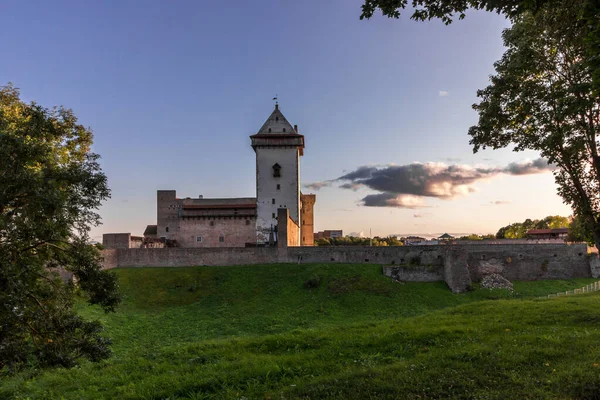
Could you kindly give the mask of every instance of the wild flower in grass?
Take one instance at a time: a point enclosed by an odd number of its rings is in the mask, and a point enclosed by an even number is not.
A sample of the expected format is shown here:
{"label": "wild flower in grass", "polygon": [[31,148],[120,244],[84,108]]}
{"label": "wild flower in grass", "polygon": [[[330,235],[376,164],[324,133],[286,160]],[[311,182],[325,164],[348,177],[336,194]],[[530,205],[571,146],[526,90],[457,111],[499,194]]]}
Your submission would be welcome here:
{"label": "wild flower in grass", "polygon": [[510,329],[508,328],[505,329],[506,332],[510,332]]}
{"label": "wild flower in grass", "polygon": [[593,366],[595,367],[599,367],[599,363],[594,363]]}
{"label": "wild flower in grass", "polygon": [[550,363],[547,363],[544,365],[549,367],[550,365]]}

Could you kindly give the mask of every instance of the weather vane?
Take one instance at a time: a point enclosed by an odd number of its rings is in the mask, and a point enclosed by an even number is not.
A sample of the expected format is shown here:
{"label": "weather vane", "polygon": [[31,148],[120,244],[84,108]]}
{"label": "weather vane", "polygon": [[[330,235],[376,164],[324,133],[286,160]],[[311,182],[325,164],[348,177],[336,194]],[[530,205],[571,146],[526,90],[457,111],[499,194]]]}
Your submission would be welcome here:
{"label": "weather vane", "polygon": [[273,101],[274,100],[276,105],[278,105],[278,96],[277,93],[275,97],[273,97]]}

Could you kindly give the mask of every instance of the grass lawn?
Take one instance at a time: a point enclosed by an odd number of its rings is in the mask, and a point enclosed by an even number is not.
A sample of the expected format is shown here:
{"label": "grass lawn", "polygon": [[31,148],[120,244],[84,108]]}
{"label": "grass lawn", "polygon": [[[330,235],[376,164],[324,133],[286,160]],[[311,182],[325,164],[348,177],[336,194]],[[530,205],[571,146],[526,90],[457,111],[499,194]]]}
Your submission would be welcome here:
{"label": "grass lawn", "polygon": [[[463,295],[452,294],[444,283],[395,283],[383,276],[379,265],[317,264],[304,265],[284,264],[261,266],[117,269],[125,301],[116,314],[107,314],[81,303],[79,312],[87,317],[101,320],[113,342],[114,357],[98,364],[84,362],[75,369],[27,370],[11,377],[0,377],[0,398],[37,399],[248,399],[331,398],[335,399],[402,398],[457,398],[474,399],[565,398],[600,399],[600,292],[540,301],[539,296],[582,287],[594,280],[515,282],[515,293],[477,289]],[[321,282],[317,288],[304,288],[305,281]]]}

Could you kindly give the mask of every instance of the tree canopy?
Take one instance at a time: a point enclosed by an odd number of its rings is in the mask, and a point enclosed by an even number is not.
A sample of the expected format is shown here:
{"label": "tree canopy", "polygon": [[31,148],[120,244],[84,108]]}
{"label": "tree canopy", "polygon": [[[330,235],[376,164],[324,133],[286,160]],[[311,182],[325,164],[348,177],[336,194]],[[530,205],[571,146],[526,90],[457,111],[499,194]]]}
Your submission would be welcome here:
{"label": "tree canopy", "polygon": [[[73,309],[76,291],[80,291],[90,304],[97,304],[106,311],[113,311],[120,300],[116,278],[113,274],[100,270],[100,252],[88,243],[89,227],[99,224],[100,218],[95,211],[109,195],[105,176],[101,171],[98,161],[99,156],[90,151],[93,137],[91,131],[78,124],[72,111],[61,107],[49,109],[35,103],[23,103],[17,89],[10,85],[0,88],[0,368],[14,369],[21,363],[71,366],[82,356],[95,361],[110,356],[109,339],[101,335],[102,326],[97,322],[84,321]],[[77,286],[60,278],[58,272],[75,277]]]}
{"label": "tree canopy", "polygon": [[507,49],[501,60],[495,63],[496,74],[491,77],[491,85],[477,93],[482,102],[473,106],[479,115],[478,124],[470,128],[471,143],[475,152],[488,147],[495,149],[512,146],[515,151],[535,150],[556,166],[555,175],[559,193],[565,202],[571,205],[576,215],[582,215],[596,237],[596,243],[600,246],[600,159],[597,134],[600,122],[600,99],[593,92],[591,70],[585,61],[586,41],[581,32],[587,30],[579,18],[580,11],[576,5],[565,5],[560,8],[543,8],[534,15],[526,13],[516,19],[513,27],[504,31],[503,36],[504,44]]}
{"label": "tree canopy", "polygon": [[519,239],[526,238],[527,231],[534,229],[547,229],[568,228],[572,225],[568,217],[558,216],[548,216],[540,220],[535,219],[533,220],[529,218],[520,223],[519,222],[510,224],[499,229],[496,235],[496,239]]}

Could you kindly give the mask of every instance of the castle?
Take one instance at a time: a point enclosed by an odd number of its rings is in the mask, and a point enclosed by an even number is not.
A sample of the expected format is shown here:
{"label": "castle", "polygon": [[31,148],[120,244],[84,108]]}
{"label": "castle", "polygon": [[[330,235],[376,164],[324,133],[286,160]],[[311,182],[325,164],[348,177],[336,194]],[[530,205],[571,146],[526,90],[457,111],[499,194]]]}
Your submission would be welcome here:
{"label": "castle", "polygon": [[175,190],[157,190],[157,225],[147,225],[143,238],[124,234],[104,234],[103,243],[107,248],[162,247],[159,243],[168,243],[187,248],[206,247],[243,247],[273,245],[278,244],[288,246],[314,246],[314,224],[313,209],[316,199],[314,194],[303,195],[300,190],[300,158],[303,154],[305,146],[304,135],[299,134],[297,125],[291,125],[276,104],[274,110],[258,132],[250,137],[256,156],[256,198],[250,198],[177,198]]}

